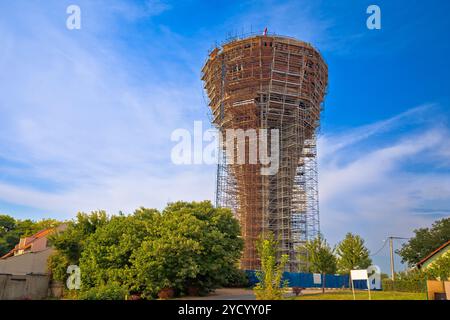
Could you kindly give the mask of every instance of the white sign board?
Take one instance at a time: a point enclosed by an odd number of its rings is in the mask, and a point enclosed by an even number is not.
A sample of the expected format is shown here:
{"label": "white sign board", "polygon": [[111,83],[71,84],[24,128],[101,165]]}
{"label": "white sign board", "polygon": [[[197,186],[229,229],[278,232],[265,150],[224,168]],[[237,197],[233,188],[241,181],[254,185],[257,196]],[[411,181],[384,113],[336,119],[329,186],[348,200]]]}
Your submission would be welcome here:
{"label": "white sign board", "polygon": [[369,296],[369,300],[371,300],[371,295],[369,279],[367,270],[365,269],[361,269],[363,270],[352,270],[350,271],[350,275],[352,287],[353,296],[354,300],[356,300],[355,291],[353,283],[354,280],[365,280],[367,281],[367,285]]}
{"label": "white sign board", "polygon": [[361,269],[363,270],[351,270],[351,280],[368,280],[368,273],[366,269]]}
{"label": "white sign board", "polygon": [[321,278],[321,274],[315,273],[313,275],[313,283],[316,284],[321,284],[322,282]]}

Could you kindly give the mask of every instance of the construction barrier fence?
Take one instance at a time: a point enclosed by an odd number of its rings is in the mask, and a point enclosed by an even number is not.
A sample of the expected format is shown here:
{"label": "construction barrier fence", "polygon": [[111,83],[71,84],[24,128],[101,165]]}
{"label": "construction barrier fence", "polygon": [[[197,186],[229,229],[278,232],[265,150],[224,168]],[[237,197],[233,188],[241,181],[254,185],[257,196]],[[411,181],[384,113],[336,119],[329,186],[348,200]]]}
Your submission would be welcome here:
{"label": "construction barrier fence", "polygon": [[[334,288],[338,289],[345,288],[349,288],[350,284],[349,279],[349,275],[340,275],[328,274],[324,275],[320,274],[306,273],[284,272],[283,275],[283,281],[287,280],[289,288],[290,287],[317,288],[322,288],[324,279],[325,281],[325,288]],[[250,285],[252,286],[256,285],[259,281],[256,275],[256,271],[252,270],[246,270],[246,273],[249,279]],[[354,280],[354,285],[355,289],[366,290],[367,288],[367,282],[364,280]]]}

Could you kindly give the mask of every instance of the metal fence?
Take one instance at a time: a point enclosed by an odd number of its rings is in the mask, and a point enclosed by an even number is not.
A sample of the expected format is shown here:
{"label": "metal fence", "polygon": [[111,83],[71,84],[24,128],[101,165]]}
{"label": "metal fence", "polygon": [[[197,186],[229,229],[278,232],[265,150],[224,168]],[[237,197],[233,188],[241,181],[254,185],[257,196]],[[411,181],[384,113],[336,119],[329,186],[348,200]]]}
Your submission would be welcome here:
{"label": "metal fence", "polygon": [[[283,272],[283,281],[287,280],[289,288],[290,287],[317,288],[322,288],[325,279],[325,288],[349,288],[349,275],[336,275],[328,274],[324,275],[318,274],[315,275],[311,273],[305,273]],[[246,270],[247,275],[249,279],[251,286],[256,285],[259,281],[256,275],[256,271],[252,270]],[[362,290],[367,289],[367,282],[364,280],[355,280],[354,285],[355,289],[360,289]]]}

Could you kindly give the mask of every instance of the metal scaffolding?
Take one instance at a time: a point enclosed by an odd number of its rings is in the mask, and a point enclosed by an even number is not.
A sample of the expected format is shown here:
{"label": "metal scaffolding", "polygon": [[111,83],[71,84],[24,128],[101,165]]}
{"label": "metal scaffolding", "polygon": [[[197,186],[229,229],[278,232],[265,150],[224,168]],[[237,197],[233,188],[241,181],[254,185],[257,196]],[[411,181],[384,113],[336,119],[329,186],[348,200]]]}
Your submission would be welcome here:
{"label": "metal scaffolding", "polygon": [[[303,263],[299,257],[298,247],[307,240],[315,238],[319,231],[319,218],[316,146],[315,132],[318,126],[327,84],[327,66],[318,52],[310,44],[287,37],[264,35],[232,40],[211,52],[202,72],[212,114],[212,123],[222,132],[228,129],[263,129],[279,131],[279,169],[274,175],[261,175],[262,163],[227,163],[225,144],[221,146],[221,155],[217,171],[216,206],[230,207],[240,222],[245,246],[241,264],[242,269],[259,269],[259,258],[256,251],[255,244],[259,236],[269,231],[279,240],[278,257],[286,253],[289,257],[288,270],[297,271]],[[245,149],[246,159],[249,155],[249,150]]]}

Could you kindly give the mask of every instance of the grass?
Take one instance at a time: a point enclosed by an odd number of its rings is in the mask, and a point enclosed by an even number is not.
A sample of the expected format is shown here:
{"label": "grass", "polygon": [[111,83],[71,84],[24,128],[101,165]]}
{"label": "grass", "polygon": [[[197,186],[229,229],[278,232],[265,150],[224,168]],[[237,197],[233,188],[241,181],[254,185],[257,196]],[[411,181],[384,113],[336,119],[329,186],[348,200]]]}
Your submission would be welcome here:
{"label": "grass", "polygon": [[[424,293],[400,292],[394,291],[372,291],[371,294],[372,300],[426,300],[426,294]],[[353,295],[351,290],[341,290],[343,291],[313,294],[306,294],[293,298],[299,300],[353,300]],[[369,298],[367,291],[355,291],[356,300],[368,300]]]}

